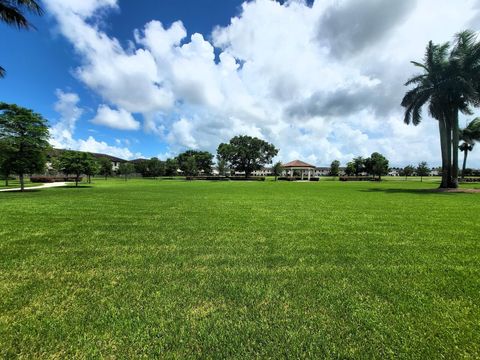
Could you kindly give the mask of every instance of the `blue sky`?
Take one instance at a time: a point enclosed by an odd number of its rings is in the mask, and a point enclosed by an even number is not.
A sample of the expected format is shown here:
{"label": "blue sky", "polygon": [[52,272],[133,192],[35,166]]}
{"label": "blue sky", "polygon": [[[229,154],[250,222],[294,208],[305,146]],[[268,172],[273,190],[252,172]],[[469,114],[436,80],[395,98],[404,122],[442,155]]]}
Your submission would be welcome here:
{"label": "blue sky", "polygon": [[[43,0],[46,16],[31,18],[38,31],[19,31],[0,24],[3,49],[0,55],[0,63],[7,71],[7,77],[0,81],[0,99],[34,109],[48,119],[52,127],[52,144],[61,147],[108,153],[127,158],[159,156],[165,158],[188,148],[205,149],[214,152],[218,144],[237,134],[249,134],[267,139],[280,148],[279,160],[288,161],[298,158],[320,165],[327,165],[335,158],[345,162],[357,155],[367,156],[374,151],[385,153],[393,165],[404,165],[425,160],[432,165],[439,165],[439,148],[435,123],[426,114],[422,125],[414,129],[403,124],[400,102],[404,92],[403,82],[415,71],[408,61],[421,58],[427,41],[448,41],[459,30],[466,28],[478,29],[479,0],[465,0],[460,3],[447,0],[408,0],[393,3],[389,0],[325,0],[306,3],[300,0],[285,1],[281,4],[268,0],[244,2],[235,0],[117,0]],[[480,151],[473,151],[469,165],[480,167]]]}

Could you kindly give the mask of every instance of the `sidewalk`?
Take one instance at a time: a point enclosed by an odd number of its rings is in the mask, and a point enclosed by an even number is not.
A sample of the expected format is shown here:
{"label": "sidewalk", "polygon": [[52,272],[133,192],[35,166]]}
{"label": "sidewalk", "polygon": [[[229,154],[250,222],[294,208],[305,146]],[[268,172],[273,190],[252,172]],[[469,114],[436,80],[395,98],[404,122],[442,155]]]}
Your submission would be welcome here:
{"label": "sidewalk", "polygon": [[[66,184],[66,182],[55,182],[53,183],[47,183],[37,186],[29,187],[25,187],[25,191],[36,189],[41,189],[45,188],[58,187],[65,186]],[[19,191],[22,190],[19,188],[13,188],[9,189],[0,189],[0,192]]]}

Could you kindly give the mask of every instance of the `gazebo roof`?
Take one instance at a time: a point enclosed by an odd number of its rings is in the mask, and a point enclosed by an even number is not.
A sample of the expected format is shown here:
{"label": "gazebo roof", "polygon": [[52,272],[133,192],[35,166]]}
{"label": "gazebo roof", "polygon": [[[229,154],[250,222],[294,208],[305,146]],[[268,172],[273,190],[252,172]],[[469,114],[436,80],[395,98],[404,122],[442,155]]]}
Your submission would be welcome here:
{"label": "gazebo roof", "polygon": [[295,160],[283,165],[284,168],[316,168],[316,166],[309,164],[299,160]]}

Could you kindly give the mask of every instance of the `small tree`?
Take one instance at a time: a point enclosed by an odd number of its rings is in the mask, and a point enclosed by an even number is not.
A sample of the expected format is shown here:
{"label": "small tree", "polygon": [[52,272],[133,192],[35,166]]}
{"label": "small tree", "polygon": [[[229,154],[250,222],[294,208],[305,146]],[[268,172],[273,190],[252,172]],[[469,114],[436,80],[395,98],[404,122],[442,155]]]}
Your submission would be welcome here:
{"label": "small tree", "polygon": [[147,165],[149,174],[155,178],[159,176],[161,176],[165,175],[165,163],[161,161],[158,158],[154,157],[149,160],[148,161]]}
{"label": "small tree", "polygon": [[112,162],[108,158],[102,157],[98,159],[99,167],[99,174],[105,177],[105,179],[106,181],[108,176],[112,176],[113,172],[112,167]]}
{"label": "small tree", "polygon": [[220,176],[225,176],[228,170],[228,164],[226,160],[222,158],[217,156],[217,164],[218,172]]}
{"label": "small tree", "polygon": [[99,173],[100,167],[97,160],[92,156],[90,156],[85,159],[85,165],[84,172],[88,179],[88,183],[91,184],[91,176],[94,176]]}
{"label": "small tree", "polygon": [[282,173],[284,169],[282,163],[280,162],[278,162],[274,164],[272,168],[272,174],[274,175],[275,179],[276,182],[278,178]]}
{"label": "small tree", "polygon": [[353,159],[353,162],[355,170],[355,176],[360,176],[358,175],[364,171],[365,171],[365,160],[363,159],[364,158],[360,156]]}
{"label": "small tree", "polygon": [[335,160],[331,163],[330,168],[330,176],[338,176],[339,174],[340,165],[340,161],[336,160]]}
{"label": "small tree", "polygon": [[236,136],[229,141],[229,143],[222,143],[219,145],[217,150],[218,156],[226,160],[235,170],[244,172],[247,179],[253,171],[261,169],[264,166],[271,163],[274,156],[278,155],[278,150],[271,144],[255,137],[245,136]]}
{"label": "small tree", "polygon": [[77,187],[80,180],[80,176],[89,172],[94,170],[88,168],[93,166],[91,163],[95,161],[92,155],[88,153],[76,151],[66,151],[62,153],[59,160],[62,172],[67,175],[71,174],[75,175],[75,186]]}
{"label": "small tree", "polygon": [[354,162],[348,162],[346,168],[345,167],[345,172],[347,176],[351,176],[355,174],[356,172],[356,167]]}
{"label": "small tree", "polygon": [[177,175],[178,167],[178,163],[176,159],[172,159],[170,158],[166,160],[165,165],[165,172],[167,176],[175,176]]}
{"label": "small tree", "polygon": [[381,176],[388,174],[389,165],[389,161],[381,154],[377,152],[373,152],[369,158],[365,159],[365,170],[370,174],[374,176],[378,176],[378,179],[381,180]]}
{"label": "small tree", "polygon": [[125,180],[126,181],[127,181],[129,174],[130,176],[133,172],[134,174],[135,169],[133,164],[129,162],[124,162],[119,165],[118,172],[119,174],[124,176]]}
{"label": "small tree", "polygon": [[[178,155],[176,159],[178,163],[179,168],[188,176],[192,176],[196,175],[200,172],[207,174],[212,174],[213,158],[214,156],[210,153],[206,151],[202,151],[188,150]],[[195,166],[192,164],[195,163]]]}
{"label": "small tree", "polygon": [[194,157],[188,157],[182,162],[181,167],[181,169],[184,173],[184,175],[189,176],[194,176],[198,175],[198,171],[197,164]]}
{"label": "small tree", "polygon": [[408,176],[412,176],[414,174],[415,170],[415,169],[412,165],[408,165],[403,168],[402,173],[405,176],[405,180],[407,180]]}
{"label": "small tree", "polygon": [[143,159],[136,161],[134,164],[135,172],[139,174],[143,177],[147,177],[150,176],[149,167],[149,160],[145,159]]}
{"label": "small tree", "polygon": [[423,177],[429,175],[430,170],[428,167],[428,166],[427,162],[420,162],[417,167],[416,171],[418,176],[422,177],[421,178],[421,182],[423,182]]}
{"label": "small tree", "polygon": [[13,104],[0,103],[0,141],[3,145],[2,153],[2,157],[7,163],[10,171],[19,175],[21,191],[24,191],[24,175],[43,171],[46,160],[46,154],[49,147],[48,141],[49,133],[47,122],[41,115],[36,113],[29,109],[23,108]]}

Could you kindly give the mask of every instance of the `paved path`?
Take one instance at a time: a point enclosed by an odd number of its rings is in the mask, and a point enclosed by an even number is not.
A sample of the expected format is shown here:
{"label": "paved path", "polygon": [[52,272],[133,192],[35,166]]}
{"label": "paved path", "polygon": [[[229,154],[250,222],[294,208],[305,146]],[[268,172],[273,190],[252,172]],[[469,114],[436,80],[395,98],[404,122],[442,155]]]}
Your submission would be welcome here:
{"label": "paved path", "polygon": [[[37,186],[29,187],[25,187],[25,189],[26,191],[34,189],[41,189],[45,188],[58,187],[65,186],[66,184],[66,182],[55,182],[53,183],[45,183],[41,185]],[[10,188],[8,189],[0,189],[0,192],[16,191],[20,191],[22,189],[18,188]]]}

